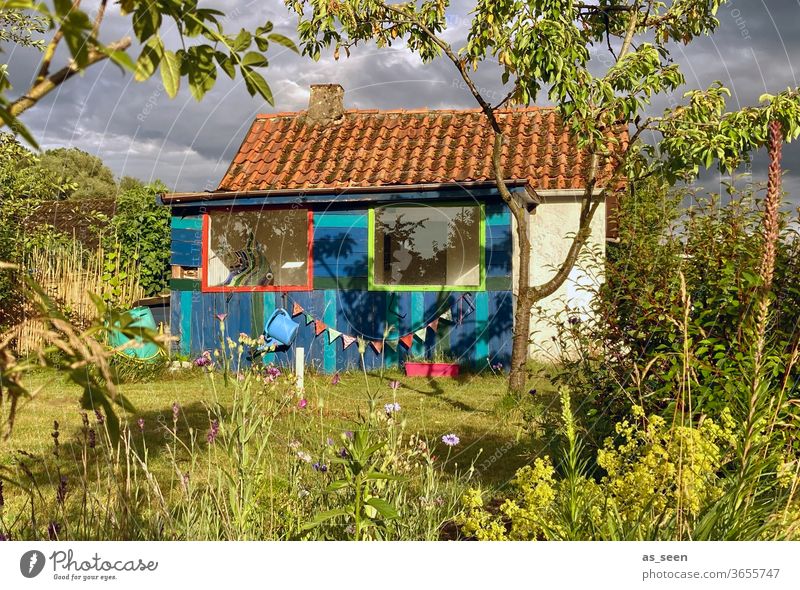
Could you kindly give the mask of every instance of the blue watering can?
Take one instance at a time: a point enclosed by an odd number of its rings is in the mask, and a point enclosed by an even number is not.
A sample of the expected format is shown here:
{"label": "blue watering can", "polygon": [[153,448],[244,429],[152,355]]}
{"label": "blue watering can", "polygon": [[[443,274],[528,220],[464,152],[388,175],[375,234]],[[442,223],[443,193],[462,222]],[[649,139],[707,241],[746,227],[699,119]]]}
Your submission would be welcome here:
{"label": "blue watering can", "polygon": [[264,330],[265,336],[265,342],[260,348],[270,349],[278,347],[288,347],[292,345],[297,335],[299,324],[293,321],[287,310],[280,308],[275,310],[268,320],[266,321]]}

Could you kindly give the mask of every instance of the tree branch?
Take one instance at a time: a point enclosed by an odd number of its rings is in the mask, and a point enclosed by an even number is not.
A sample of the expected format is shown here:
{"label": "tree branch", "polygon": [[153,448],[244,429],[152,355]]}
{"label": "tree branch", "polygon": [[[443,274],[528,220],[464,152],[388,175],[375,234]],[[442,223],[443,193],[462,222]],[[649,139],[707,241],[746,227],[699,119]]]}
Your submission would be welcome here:
{"label": "tree branch", "polygon": [[[25,111],[33,106],[40,100],[61,84],[76,74],[82,71],[73,61],[69,64],[51,75],[34,83],[27,93],[10,104],[8,111],[16,118]],[[105,59],[109,56],[95,48],[91,48],[88,55],[86,68]],[[126,37],[106,46],[109,51],[126,50],[131,44],[131,37]]]}
{"label": "tree branch", "polygon": [[[34,82],[34,86],[44,80],[48,76],[50,66],[55,55],[56,49],[63,37],[63,31],[62,27],[59,27],[48,44],[45,50],[38,74]],[[81,0],[74,0],[72,7],[72,10],[76,10],[79,8]]]}

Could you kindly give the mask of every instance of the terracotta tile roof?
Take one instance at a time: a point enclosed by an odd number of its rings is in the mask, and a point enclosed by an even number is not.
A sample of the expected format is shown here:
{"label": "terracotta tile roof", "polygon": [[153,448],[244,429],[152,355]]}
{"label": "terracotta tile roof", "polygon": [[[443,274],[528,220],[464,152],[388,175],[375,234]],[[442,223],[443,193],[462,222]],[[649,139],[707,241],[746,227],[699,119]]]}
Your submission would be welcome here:
{"label": "terracotta tile roof", "polygon": [[[218,188],[224,191],[361,187],[493,180],[491,161],[493,136],[482,113],[477,110],[377,111],[347,111],[341,119],[332,123],[310,123],[303,112],[258,115]],[[532,187],[539,189],[576,189],[584,186],[586,155],[577,150],[553,108],[533,108],[503,111],[498,115],[509,140],[504,150],[505,179],[528,180]],[[600,174],[599,187],[609,172],[607,165]]]}

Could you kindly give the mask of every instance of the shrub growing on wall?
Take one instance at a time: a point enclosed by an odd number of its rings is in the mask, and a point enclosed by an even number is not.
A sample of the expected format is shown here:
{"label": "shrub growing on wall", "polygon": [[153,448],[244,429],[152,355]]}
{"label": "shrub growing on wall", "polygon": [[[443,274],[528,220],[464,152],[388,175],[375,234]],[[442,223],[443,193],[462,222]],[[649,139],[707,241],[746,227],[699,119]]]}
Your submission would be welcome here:
{"label": "shrub growing on wall", "polygon": [[107,250],[112,253],[118,250],[124,262],[132,259],[139,274],[139,283],[147,296],[157,295],[167,287],[169,268],[170,244],[170,213],[168,208],[160,206],[156,203],[156,194],[167,190],[163,184],[157,182],[146,186],[134,186],[120,193],[117,198],[116,214],[112,220],[113,231],[107,238],[113,242],[108,244]]}

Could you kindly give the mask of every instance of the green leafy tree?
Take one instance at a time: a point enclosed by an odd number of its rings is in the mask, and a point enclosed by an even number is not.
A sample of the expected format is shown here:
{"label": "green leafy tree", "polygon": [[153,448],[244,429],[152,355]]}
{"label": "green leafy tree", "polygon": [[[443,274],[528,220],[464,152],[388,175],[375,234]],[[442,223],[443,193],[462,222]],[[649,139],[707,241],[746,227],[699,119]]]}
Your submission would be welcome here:
{"label": "green leafy tree", "polygon": [[112,242],[108,247],[109,252],[115,253],[117,247],[124,260],[134,260],[139,276],[139,283],[147,296],[159,294],[166,288],[169,274],[170,242],[170,223],[171,217],[169,209],[157,204],[156,195],[168,191],[167,187],[159,182],[149,185],[136,187],[120,192],[117,198],[116,213],[111,222],[114,231],[106,238]]}
{"label": "green leafy tree", "polygon": [[117,194],[118,188],[112,171],[103,163],[102,159],[77,148],[59,148],[45,151],[41,158],[38,168],[48,176],[58,178],[67,189],[56,196],[63,198],[82,199],[112,198]]}
{"label": "green leafy tree", "polygon": [[[62,84],[93,65],[110,59],[124,70],[132,73],[137,81],[146,80],[159,73],[168,96],[175,97],[183,79],[198,101],[213,87],[220,70],[232,79],[241,74],[249,94],[261,96],[272,105],[272,93],[260,70],[268,65],[266,53],[272,42],[296,50],[294,42],[274,30],[270,21],[252,31],[243,29],[233,35],[224,30],[225,12],[199,6],[197,0],[122,0],[116,4],[122,16],[129,19],[138,45],[138,55],[134,54],[133,41],[129,36],[107,43],[100,42],[108,1],[101,0],[97,9],[90,14],[81,8],[81,0],[54,0],[47,2],[28,0],[1,0],[0,13],[20,24],[4,33],[12,43],[43,47],[43,59],[31,85],[15,99],[7,97],[10,86],[5,68],[0,71],[0,121],[35,146],[35,140],[17,117]],[[69,55],[62,67],[53,69],[58,48],[65,45]],[[45,25],[52,33],[46,43],[39,35],[44,33]],[[175,31],[178,36],[177,42],[168,40]]]}
{"label": "green leafy tree", "polygon": [[[800,109],[797,89],[763,97],[761,106],[726,112],[727,90],[719,84],[687,94],[688,103],[667,110],[662,116],[648,117],[646,111],[654,96],[674,92],[686,83],[683,74],[670,55],[676,44],[689,44],[695,37],[712,33],[718,24],[715,15],[723,0],[674,0],[666,3],[647,0],[602,0],[595,4],[564,0],[478,0],[470,12],[472,19],[465,45],[458,49],[445,39],[447,0],[430,0],[397,4],[376,0],[287,0],[287,6],[298,14],[302,52],[317,59],[325,48],[333,47],[335,57],[361,43],[372,42],[383,48],[400,41],[427,63],[441,56],[450,62],[481,109],[494,134],[493,171],[499,193],[514,215],[519,246],[519,279],[509,387],[519,394],[526,389],[527,346],[530,333],[530,309],[536,302],[553,294],[566,280],[590,234],[592,220],[603,198],[629,180],[660,172],[673,180],[692,177],[703,166],[717,164],[730,171],[767,140],[767,122],[778,119],[787,140],[795,139],[800,131]],[[497,117],[498,110],[513,105],[526,105],[546,98],[554,103],[578,147],[589,155],[578,229],[564,258],[548,282],[530,286],[531,247],[525,203],[504,184],[503,144],[507,141]],[[473,72],[483,66],[498,70],[508,94],[494,104],[473,80]],[[610,164],[611,171],[599,187],[598,176],[602,166]],[[657,138],[656,144],[646,144],[641,138],[645,132]]]}
{"label": "green leafy tree", "polygon": [[[71,184],[63,182],[59,177],[42,169],[40,165],[40,158],[19,143],[10,133],[0,133],[0,261],[20,261],[26,242],[37,238],[40,231],[48,231],[43,227],[31,234],[28,221],[42,202],[73,188]],[[0,274],[0,326],[6,325],[18,315],[18,309],[21,299],[19,288],[19,278],[15,272],[5,271]]]}

